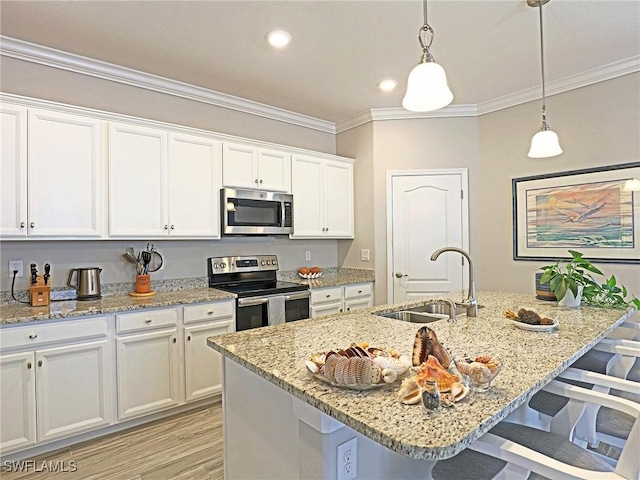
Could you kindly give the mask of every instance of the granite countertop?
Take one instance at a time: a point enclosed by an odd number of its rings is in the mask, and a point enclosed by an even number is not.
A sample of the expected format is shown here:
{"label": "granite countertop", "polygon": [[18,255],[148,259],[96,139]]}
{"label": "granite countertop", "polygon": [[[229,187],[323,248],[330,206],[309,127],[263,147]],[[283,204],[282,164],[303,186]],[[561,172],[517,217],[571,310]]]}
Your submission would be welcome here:
{"label": "granite countertop", "polygon": [[308,280],[302,278],[298,276],[297,271],[282,272],[279,277],[283,280],[301,284],[308,285],[310,289],[331,287],[368,282],[374,282],[375,278],[374,270],[345,268],[328,268],[323,270],[322,276],[316,279]]}
{"label": "granite countertop", "polygon": [[106,296],[98,300],[86,301],[68,300],[53,302],[48,306],[36,307],[20,304],[7,304],[0,306],[0,325],[24,323],[54,319],[63,319],[96,314],[105,314],[149,308],[157,308],[184,304],[206,302],[235,298],[235,294],[211,288],[206,287],[167,292],[157,292],[156,296],[148,298],[135,298],[128,295],[120,295]]}
{"label": "granite countertop", "polygon": [[[208,338],[210,346],[241,365],[334,418],[392,450],[415,459],[432,460],[449,458],[463,449],[526,401],[536,392],[599,341],[634,311],[584,307],[577,309],[562,308],[529,295],[495,292],[478,292],[478,301],[484,306],[477,317],[459,316],[457,323],[438,321],[429,325],[452,354],[488,354],[503,361],[503,367],[487,393],[471,392],[453,407],[444,407],[440,416],[429,420],[423,416],[420,405],[402,405],[396,400],[400,381],[372,390],[362,392],[330,386],[312,377],[303,364],[313,352],[347,347],[352,342],[368,341],[370,345],[391,348],[410,355],[418,325],[376,316],[371,313],[397,309],[390,306],[380,306],[354,313],[312,319]],[[534,332],[520,329],[502,315],[506,309],[516,310],[521,307],[529,308],[559,321],[559,327],[551,332]],[[422,300],[402,304],[415,305],[431,302]]]}

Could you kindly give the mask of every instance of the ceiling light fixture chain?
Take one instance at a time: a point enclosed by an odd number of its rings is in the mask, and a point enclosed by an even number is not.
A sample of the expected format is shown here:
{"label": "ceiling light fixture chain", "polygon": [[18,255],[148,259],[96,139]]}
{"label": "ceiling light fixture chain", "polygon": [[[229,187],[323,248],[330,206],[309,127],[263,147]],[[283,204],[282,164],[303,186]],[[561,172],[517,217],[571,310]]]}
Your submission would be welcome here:
{"label": "ceiling light fixture chain", "polygon": [[545,76],[544,47],[543,28],[542,1],[538,1],[539,10],[540,28],[540,36],[541,58],[541,66],[542,88],[542,116],[543,120],[542,125],[542,130],[550,130],[550,126],[548,124],[546,116],[546,99]]}

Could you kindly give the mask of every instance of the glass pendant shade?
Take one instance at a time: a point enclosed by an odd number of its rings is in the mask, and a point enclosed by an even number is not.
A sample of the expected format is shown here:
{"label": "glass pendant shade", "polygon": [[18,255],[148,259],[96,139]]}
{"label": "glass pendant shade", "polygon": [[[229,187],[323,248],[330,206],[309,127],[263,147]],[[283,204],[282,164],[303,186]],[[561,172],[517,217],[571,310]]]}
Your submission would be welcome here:
{"label": "glass pendant shade", "polygon": [[530,150],[528,153],[528,157],[533,158],[546,158],[559,155],[563,152],[559,144],[558,135],[550,129],[547,129],[537,132],[532,139]]}
{"label": "glass pendant shade", "polygon": [[640,179],[635,178],[628,180],[625,182],[623,190],[626,191],[640,191]]}
{"label": "glass pendant shade", "polygon": [[402,102],[402,106],[409,111],[420,112],[425,112],[439,109],[451,103],[453,95],[448,85],[445,71],[440,65],[432,61],[418,64],[409,74],[407,85],[407,90]]}

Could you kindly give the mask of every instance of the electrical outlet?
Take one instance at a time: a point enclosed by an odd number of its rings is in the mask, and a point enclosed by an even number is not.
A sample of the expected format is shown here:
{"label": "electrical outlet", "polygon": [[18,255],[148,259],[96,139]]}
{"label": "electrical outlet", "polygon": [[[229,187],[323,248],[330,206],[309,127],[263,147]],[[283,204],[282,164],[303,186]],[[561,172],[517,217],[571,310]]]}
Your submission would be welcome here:
{"label": "electrical outlet", "polygon": [[305,259],[306,261],[310,261],[311,259],[311,251],[306,251],[305,254]]}
{"label": "electrical outlet", "polygon": [[370,250],[368,249],[361,249],[361,261],[370,261]]}
{"label": "electrical outlet", "polygon": [[351,480],[357,478],[357,438],[355,437],[337,446],[337,480]]}
{"label": "electrical outlet", "polygon": [[19,261],[9,261],[9,278],[13,278],[13,274],[14,270],[17,270],[16,278],[20,278],[23,277],[23,261],[21,260]]}

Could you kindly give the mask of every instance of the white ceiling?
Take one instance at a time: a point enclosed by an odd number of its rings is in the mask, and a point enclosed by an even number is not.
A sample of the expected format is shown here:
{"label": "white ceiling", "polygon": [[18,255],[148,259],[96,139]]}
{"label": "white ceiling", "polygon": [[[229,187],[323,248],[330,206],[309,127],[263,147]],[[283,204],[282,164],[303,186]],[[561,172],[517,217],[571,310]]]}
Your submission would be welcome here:
{"label": "white ceiling", "polygon": [[[417,36],[423,17],[421,0],[394,1],[30,1],[1,1],[0,6],[0,31],[2,35],[97,59],[336,123],[373,108],[400,107],[408,73],[418,60],[420,52]],[[527,6],[526,0],[430,0],[428,21],[436,33],[431,52],[447,72],[456,105],[480,104],[540,86],[539,20],[538,10]],[[543,7],[547,84],[618,62],[640,58],[640,2],[636,0],[554,0]],[[284,52],[271,49],[264,40],[265,33],[278,27],[292,33],[293,42]],[[400,85],[392,94],[378,91],[375,84],[384,77],[394,77]]]}

